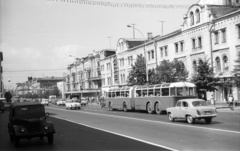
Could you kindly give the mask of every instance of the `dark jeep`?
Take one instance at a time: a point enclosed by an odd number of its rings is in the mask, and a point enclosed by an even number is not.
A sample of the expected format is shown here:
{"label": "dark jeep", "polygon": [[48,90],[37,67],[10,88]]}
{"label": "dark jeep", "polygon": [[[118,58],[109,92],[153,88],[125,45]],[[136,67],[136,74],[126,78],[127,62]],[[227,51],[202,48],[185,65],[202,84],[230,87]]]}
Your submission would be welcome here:
{"label": "dark jeep", "polygon": [[51,144],[53,143],[55,130],[54,127],[53,123],[49,121],[45,121],[48,116],[49,115],[45,113],[45,110],[44,105],[41,104],[36,102],[20,102],[16,103],[13,103],[10,107],[9,119],[8,126],[9,133],[11,142],[15,142],[15,146],[18,146],[20,139],[28,139],[28,140],[35,137],[39,137],[41,140],[45,137],[49,138],[48,139],[48,143]]}

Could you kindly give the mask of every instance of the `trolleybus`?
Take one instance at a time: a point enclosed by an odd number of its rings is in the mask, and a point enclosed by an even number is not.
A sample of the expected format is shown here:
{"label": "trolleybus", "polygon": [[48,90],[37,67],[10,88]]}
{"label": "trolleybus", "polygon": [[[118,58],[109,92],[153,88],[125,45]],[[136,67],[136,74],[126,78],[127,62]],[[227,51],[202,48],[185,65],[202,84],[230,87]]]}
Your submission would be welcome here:
{"label": "trolleybus", "polygon": [[176,102],[180,99],[192,98],[196,98],[196,88],[195,84],[187,82],[176,82],[174,83],[169,83],[159,84],[144,86],[136,86],[117,88],[113,88],[108,90],[105,95],[105,100],[109,110],[114,110],[114,109],[126,111],[135,110],[144,110],[151,114],[154,112],[158,114],[159,114],[163,111],[166,111],[167,108],[175,106]]}

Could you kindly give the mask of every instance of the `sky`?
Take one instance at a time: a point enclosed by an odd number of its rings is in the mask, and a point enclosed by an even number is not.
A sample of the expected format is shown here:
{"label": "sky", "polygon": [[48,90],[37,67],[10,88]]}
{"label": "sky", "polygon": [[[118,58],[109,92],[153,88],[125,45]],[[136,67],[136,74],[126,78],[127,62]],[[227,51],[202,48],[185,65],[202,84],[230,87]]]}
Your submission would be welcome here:
{"label": "sky", "polygon": [[[178,8],[149,8],[119,7],[73,3],[68,0],[0,0],[0,49],[3,53],[3,81],[6,89],[14,88],[18,82],[19,83],[27,81],[27,77],[63,76],[67,71],[67,66],[75,61],[75,58],[85,57],[93,52],[108,48],[116,49],[116,45],[119,38],[133,38],[133,29],[126,26],[128,25],[135,24],[135,27],[142,32],[145,38],[147,38],[147,33],[152,32],[153,36],[162,35],[162,23],[159,21],[164,21],[163,26],[163,35],[180,29],[183,22],[183,15],[187,13],[188,8],[184,5],[190,6],[197,3],[199,0],[120,0],[91,0],[95,2],[108,2],[118,4],[128,3],[135,4],[174,5],[172,6],[183,5],[186,7]],[[141,33],[135,30],[135,38],[143,38]],[[80,0],[70,0],[73,1],[82,1]],[[74,56],[69,58],[69,55]]]}

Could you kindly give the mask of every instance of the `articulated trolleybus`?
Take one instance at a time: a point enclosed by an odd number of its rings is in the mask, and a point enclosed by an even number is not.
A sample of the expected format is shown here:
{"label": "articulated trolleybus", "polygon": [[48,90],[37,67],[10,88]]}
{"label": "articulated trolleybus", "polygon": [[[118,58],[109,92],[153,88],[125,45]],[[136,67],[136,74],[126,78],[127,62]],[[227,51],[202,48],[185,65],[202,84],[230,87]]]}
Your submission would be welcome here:
{"label": "articulated trolleybus", "polygon": [[106,92],[105,100],[109,109],[110,110],[114,110],[114,109],[126,111],[135,110],[144,110],[151,114],[154,112],[157,114],[159,114],[164,111],[169,107],[173,107],[179,99],[194,98],[196,98],[196,88],[195,84],[187,82],[177,82],[173,83],[169,83],[159,84],[144,86],[140,86],[124,87],[120,88],[110,89]]}

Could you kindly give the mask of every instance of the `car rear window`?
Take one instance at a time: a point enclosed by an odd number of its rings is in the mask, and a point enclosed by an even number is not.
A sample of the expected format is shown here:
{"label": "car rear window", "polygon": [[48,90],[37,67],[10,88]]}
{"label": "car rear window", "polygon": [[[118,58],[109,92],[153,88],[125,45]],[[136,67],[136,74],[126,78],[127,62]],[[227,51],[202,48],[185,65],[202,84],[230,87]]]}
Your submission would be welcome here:
{"label": "car rear window", "polygon": [[204,101],[196,101],[192,102],[192,105],[196,107],[199,106],[207,106],[207,103]]}

